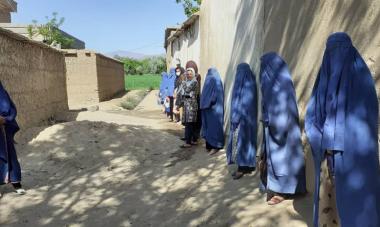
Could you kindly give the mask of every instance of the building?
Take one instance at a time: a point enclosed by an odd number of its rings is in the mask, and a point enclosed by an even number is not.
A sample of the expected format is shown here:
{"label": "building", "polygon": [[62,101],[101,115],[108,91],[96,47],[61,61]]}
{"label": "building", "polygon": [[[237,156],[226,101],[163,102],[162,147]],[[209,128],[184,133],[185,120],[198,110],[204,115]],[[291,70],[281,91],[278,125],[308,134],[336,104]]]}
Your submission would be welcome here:
{"label": "building", "polygon": [[17,4],[15,1],[11,0],[0,0],[0,23],[10,23],[11,21],[11,13],[17,11]]}
{"label": "building", "polygon": [[199,14],[194,14],[179,27],[171,27],[166,29],[165,34],[165,43],[167,64],[168,68],[175,67],[177,58],[181,61],[182,65],[186,64],[187,61],[192,60],[198,63],[200,62],[200,25]]}
{"label": "building", "polygon": [[[17,3],[13,0],[0,0],[0,28],[3,28],[32,39],[36,41],[43,42],[44,38],[40,35],[34,35],[33,37],[29,37],[28,29],[29,25],[27,24],[16,24],[12,23],[11,18],[11,13],[13,12],[17,12]],[[85,42],[84,42],[77,38],[61,30],[60,31],[63,36],[64,36],[73,40],[72,48],[75,49],[85,49]]]}
{"label": "building", "polygon": [[[30,36],[28,32],[28,29],[29,25],[25,24],[4,23],[0,23],[0,27],[11,31],[24,36],[28,38],[30,38]],[[74,41],[71,47],[73,49],[85,49],[85,42],[61,30],[59,30],[62,35],[73,40]],[[43,42],[44,40],[43,36],[38,34],[32,37],[32,39],[36,41]]]}
{"label": "building", "polygon": [[124,64],[121,62],[98,53],[88,50],[66,50],[65,53],[66,77],[68,104],[70,109],[80,109],[95,105],[102,101],[110,100],[116,95],[125,92],[124,73]]}

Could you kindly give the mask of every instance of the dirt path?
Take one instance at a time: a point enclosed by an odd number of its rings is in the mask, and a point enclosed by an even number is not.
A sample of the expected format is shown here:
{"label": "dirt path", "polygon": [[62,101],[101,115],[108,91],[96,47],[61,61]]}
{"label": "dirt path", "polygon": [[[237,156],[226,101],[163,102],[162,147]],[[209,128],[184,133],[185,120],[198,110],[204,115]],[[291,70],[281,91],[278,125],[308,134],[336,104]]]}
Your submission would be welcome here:
{"label": "dirt path", "polygon": [[23,180],[28,194],[24,196],[17,196],[7,187],[0,188],[6,194],[0,201],[0,226],[151,226],[304,226],[311,225],[311,199],[308,197],[293,201],[287,201],[277,207],[270,207],[265,204],[265,196],[258,191],[258,177],[254,175],[245,177],[238,181],[232,181],[225,163],[225,156],[223,152],[212,158],[200,147],[196,149],[184,151],[179,149],[180,142],[177,136],[181,134],[181,127],[168,122],[160,112],[159,107],[155,106],[155,92],[151,92],[135,111],[121,111],[115,110],[78,113],[77,121],[54,125],[50,127],[29,129],[20,136],[17,147],[23,168]]}

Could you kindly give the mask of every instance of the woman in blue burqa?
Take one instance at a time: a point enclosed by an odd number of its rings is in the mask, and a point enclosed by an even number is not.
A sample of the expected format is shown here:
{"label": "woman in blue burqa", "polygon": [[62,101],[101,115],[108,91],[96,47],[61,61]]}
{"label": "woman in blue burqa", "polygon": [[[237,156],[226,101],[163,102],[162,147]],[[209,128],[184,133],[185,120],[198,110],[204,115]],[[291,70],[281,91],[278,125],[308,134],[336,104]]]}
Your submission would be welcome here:
{"label": "woman in blue burqa", "polygon": [[[329,219],[334,223],[343,226],[380,227],[380,172],[378,156],[378,101],[374,81],[366,64],[358,52],[352,44],[350,37],[345,33],[335,33],[328,38],[321,68],[313,89],[312,96],[308,104],[305,122],[305,130],[312,149],[315,167],[314,225],[319,226],[326,224],[326,210],[337,210],[335,219]],[[326,190],[325,185],[332,186]]]}
{"label": "woman in blue burqa", "polygon": [[256,164],[257,120],[257,89],[255,76],[251,70],[249,64],[243,63],[238,66],[232,93],[230,121],[230,131],[227,149],[227,161],[228,165],[237,165],[237,170],[232,173],[233,179],[240,179],[242,176],[255,170]]}
{"label": "woman in blue burqa", "polygon": [[301,139],[301,132],[299,124],[299,115],[297,106],[295,90],[293,84],[287,65],[283,59],[274,52],[263,55],[261,59],[260,81],[261,85],[262,101],[263,147],[262,152],[265,152],[267,170],[266,173],[266,179],[263,180],[267,190],[267,199],[269,205],[274,205],[281,202],[290,195],[306,192],[305,167],[304,154]]}
{"label": "woman in blue burqa", "polygon": [[174,93],[176,82],[177,77],[176,74],[176,70],[175,68],[171,68],[167,79],[167,89],[168,87],[167,96],[167,100],[169,103],[169,121],[172,122],[174,121]]}
{"label": "woman in blue burqa", "polygon": [[14,144],[14,135],[19,129],[16,119],[17,111],[15,106],[7,92],[0,81],[0,184],[6,184],[11,183],[18,194],[24,194],[25,190],[21,186],[21,172],[20,165],[18,161]]}
{"label": "woman in blue burqa", "polygon": [[165,105],[166,100],[168,91],[167,87],[168,85],[168,76],[167,72],[162,72],[161,77],[162,78],[161,80],[159,92],[158,96],[160,101],[159,101],[163,108],[163,113],[167,114],[167,111]]}
{"label": "woman in blue burqa", "polygon": [[218,71],[214,68],[210,68],[206,76],[204,84],[200,101],[200,106],[202,118],[202,136],[206,141],[206,149],[211,155],[215,154],[224,147],[224,133],[223,129],[224,123],[224,91],[222,82]]}

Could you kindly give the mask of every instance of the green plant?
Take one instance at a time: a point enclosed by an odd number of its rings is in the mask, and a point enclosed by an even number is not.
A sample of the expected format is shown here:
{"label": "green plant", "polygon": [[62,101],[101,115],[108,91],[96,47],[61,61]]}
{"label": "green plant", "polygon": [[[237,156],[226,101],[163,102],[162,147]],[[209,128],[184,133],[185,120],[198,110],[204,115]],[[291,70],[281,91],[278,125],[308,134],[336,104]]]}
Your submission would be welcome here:
{"label": "green plant", "polygon": [[58,17],[58,13],[54,12],[51,18],[47,16],[46,17],[46,23],[41,25],[39,25],[37,20],[32,20],[33,24],[28,26],[27,31],[28,29],[28,34],[29,38],[33,39],[36,36],[40,35],[43,37],[43,41],[49,45],[53,44],[54,43],[59,43],[63,49],[67,49],[71,48],[74,41],[74,40],[63,35],[59,29],[62,25],[63,24],[65,19],[63,17],[59,18]]}
{"label": "green plant", "polygon": [[158,89],[160,86],[162,78],[161,78],[160,74],[145,74],[143,75],[126,75],[125,78],[125,86],[126,90],[139,90]]}
{"label": "green plant", "polygon": [[185,14],[189,17],[200,10],[200,6],[202,2],[202,0],[176,0],[177,3],[182,3],[184,10]]}
{"label": "green plant", "polygon": [[140,90],[134,95],[136,96],[128,97],[123,101],[120,104],[121,107],[128,110],[132,110],[136,108],[138,105],[144,98],[148,93],[148,92],[144,90]]}
{"label": "green plant", "polygon": [[138,101],[136,99],[132,98],[127,98],[126,100],[121,103],[121,107],[128,110],[132,110],[138,105]]}

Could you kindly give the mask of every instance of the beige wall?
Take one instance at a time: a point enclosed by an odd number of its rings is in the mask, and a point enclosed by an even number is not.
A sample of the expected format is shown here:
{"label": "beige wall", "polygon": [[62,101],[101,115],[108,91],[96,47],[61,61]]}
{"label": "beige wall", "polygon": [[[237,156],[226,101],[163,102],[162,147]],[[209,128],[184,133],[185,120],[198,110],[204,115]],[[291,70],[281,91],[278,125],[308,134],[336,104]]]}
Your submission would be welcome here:
{"label": "beige wall", "polygon": [[69,108],[72,109],[78,109],[90,106],[109,99],[124,90],[124,68],[123,63],[88,50],[68,50],[65,57],[67,72],[67,88]]}
{"label": "beige wall", "polygon": [[109,58],[99,54],[97,54],[97,59],[96,57],[97,65],[98,84],[99,86],[98,90],[99,94],[99,100],[102,101],[109,100],[117,94],[121,92],[125,91],[125,85],[124,68],[124,64],[111,58]]}
{"label": "beige wall", "polygon": [[76,109],[95,104],[99,102],[98,89],[97,73],[96,62],[96,57],[95,53],[88,51],[70,51],[65,54],[66,68],[68,103],[70,109]]}
{"label": "beige wall", "polygon": [[289,0],[282,0],[281,2],[274,0],[267,0],[265,3],[265,46],[264,51],[276,51],[287,61],[290,67],[295,85],[299,102],[299,108],[303,117],[305,113],[305,104],[309,99],[322,59],[326,41],[328,37],[331,33],[341,31],[346,32],[351,36],[353,43],[358,49],[369,66],[376,80],[377,86],[380,87],[379,75],[380,71],[380,37],[380,0],[364,0],[360,1],[352,0],[336,1],[335,0],[317,1]]}
{"label": "beige wall", "polygon": [[23,128],[37,125],[58,113],[68,110],[67,101],[64,54],[45,45],[30,41],[21,36],[6,30],[0,29],[0,78],[18,108],[18,122]]}
{"label": "beige wall", "polygon": [[216,67],[221,75],[225,89],[225,118],[227,123],[225,127],[227,134],[229,133],[230,104],[232,91],[237,65],[244,62],[250,64],[253,70],[257,75],[259,71],[259,59],[262,53],[263,45],[263,38],[264,5],[262,0],[242,0],[238,1],[222,0],[207,0],[202,3],[200,19],[201,23],[201,52],[200,71],[204,78],[209,67]]}
{"label": "beige wall", "polygon": [[11,21],[11,13],[9,12],[0,11],[0,23],[10,23]]}

